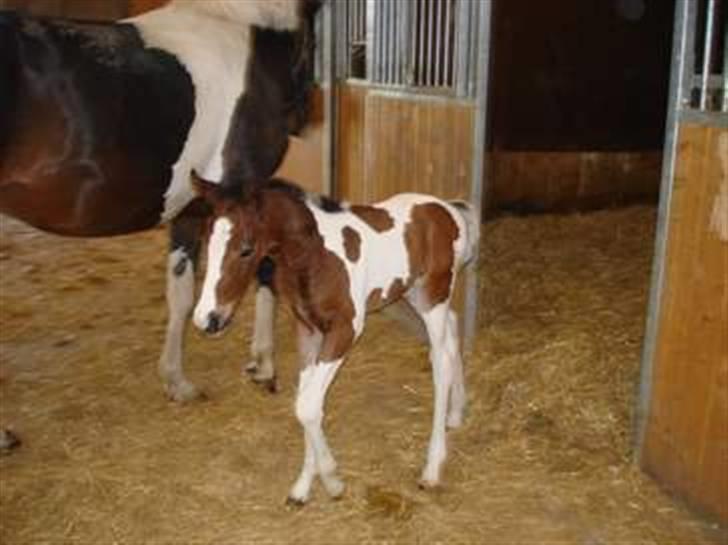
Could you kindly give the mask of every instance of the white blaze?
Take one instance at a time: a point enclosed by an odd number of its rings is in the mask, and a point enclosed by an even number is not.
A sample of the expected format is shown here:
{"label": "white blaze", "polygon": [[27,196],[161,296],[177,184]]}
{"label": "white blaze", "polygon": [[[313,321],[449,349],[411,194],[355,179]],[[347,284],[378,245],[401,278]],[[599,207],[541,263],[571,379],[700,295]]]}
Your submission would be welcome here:
{"label": "white blaze", "polygon": [[206,329],[209,314],[217,309],[216,289],[222,274],[223,261],[232,230],[232,223],[226,218],[219,218],[214,222],[213,230],[208,243],[207,268],[201,294],[194,313],[194,324],[201,329]]}

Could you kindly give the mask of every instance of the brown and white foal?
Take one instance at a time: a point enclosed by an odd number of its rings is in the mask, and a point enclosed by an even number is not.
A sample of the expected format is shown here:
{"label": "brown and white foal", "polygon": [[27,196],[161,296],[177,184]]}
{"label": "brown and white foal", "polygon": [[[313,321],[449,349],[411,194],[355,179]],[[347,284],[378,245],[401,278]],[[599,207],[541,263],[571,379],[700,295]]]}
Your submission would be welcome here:
{"label": "brown and white foal", "polygon": [[457,272],[472,256],[480,234],[475,214],[465,203],[448,203],[427,195],[401,194],[373,206],[348,206],[307,194],[287,182],[276,180],[267,184],[245,201],[221,194],[218,186],[199,181],[197,190],[215,207],[208,247],[207,272],[194,316],[196,326],[210,333],[217,333],[228,325],[237,306],[261,266],[274,267],[273,288],[289,304],[297,318],[301,364],[295,414],[304,428],[305,456],[302,470],[289,495],[289,501],[306,503],[315,475],[320,476],[328,494],[337,498],[345,487],[336,474],[336,465],[322,429],[324,396],[343,360],[363,330],[366,312],[405,297],[423,319],[430,339],[435,399],[433,428],[421,484],[428,487],[439,484],[441,466],[446,456],[445,429],[460,426],[466,401],[456,315],[449,307]]}

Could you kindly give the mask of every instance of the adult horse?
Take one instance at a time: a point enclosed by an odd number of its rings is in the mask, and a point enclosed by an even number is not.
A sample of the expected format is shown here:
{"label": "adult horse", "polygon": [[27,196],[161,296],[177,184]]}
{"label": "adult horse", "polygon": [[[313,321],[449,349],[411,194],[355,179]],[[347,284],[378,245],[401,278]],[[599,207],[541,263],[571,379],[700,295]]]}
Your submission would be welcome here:
{"label": "adult horse", "polygon": [[[180,402],[198,397],[198,389],[186,379],[182,368],[183,336],[193,303],[194,270],[199,251],[200,232],[207,210],[197,199],[189,180],[194,173],[222,184],[251,184],[270,177],[280,164],[288,145],[288,137],[305,126],[309,93],[313,80],[313,23],[320,0],[172,0],[167,6],[118,23],[100,24],[27,17],[13,12],[0,12],[0,212],[17,218],[43,230],[67,236],[92,237],[129,234],[169,222],[171,239],[167,276],[169,320],[159,368],[168,396]],[[0,443],[12,443],[12,436],[0,433]]]}

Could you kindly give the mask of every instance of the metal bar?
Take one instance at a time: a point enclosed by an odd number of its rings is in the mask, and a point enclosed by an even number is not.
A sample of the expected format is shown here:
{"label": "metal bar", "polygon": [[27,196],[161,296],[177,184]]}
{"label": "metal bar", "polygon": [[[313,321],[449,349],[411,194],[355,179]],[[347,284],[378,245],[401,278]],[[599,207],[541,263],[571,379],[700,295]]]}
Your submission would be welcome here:
{"label": "metal bar", "polygon": [[[478,50],[477,63],[474,67],[477,83],[475,96],[473,144],[473,155],[471,177],[471,187],[470,202],[476,212],[477,225],[480,226],[485,192],[484,187],[487,182],[485,177],[486,169],[486,147],[488,139],[488,119],[489,85],[492,39],[492,2],[478,2],[476,13],[478,17],[480,30],[476,44]],[[471,348],[476,335],[480,286],[480,275],[478,274],[479,248],[476,248],[474,257],[466,273],[466,297],[464,317],[465,321],[464,326],[466,347]]]}
{"label": "metal bar", "polygon": [[469,6],[467,0],[456,0],[457,24],[457,30],[455,80],[456,96],[463,97],[467,96],[467,64],[469,57],[470,29]]}
{"label": "metal bar", "polygon": [[411,1],[413,2],[407,4],[408,8],[409,32],[411,36],[409,50],[406,56],[406,72],[405,83],[409,86],[416,86],[417,55],[418,51],[417,47],[418,29],[418,15],[419,11],[416,0]]}
{"label": "metal bar", "polygon": [[452,38],[452,13],[451,9],[452,5],[452,0],[446,0],[445,9],[445,47],[444,70],[445,85],[451,88],[452,80],[450,69],[451,71],[452,48],[451,44]]}
{"label": "metal bar", "polygon": [[435,39],[433,60],[435,67],[435,81],[434,79],[435,86],[440,86],[441,66],[441,38],[443,29],[442,28],[442,0],[433,0],[435,4]]}
{"label": "metal bar", "polygon": [[635,456],[637,464],[641,462],[651,398],[653,375],[653,368],[658,334],[662,292],[664,287],[666,254],[669,232],[669,214],[671,206],[677,154],[679,121],[679,116],[689,98],[692,89],[689,83],[695,67],[694,62],[695,29],[697,20],[697,3],[692,0],[676,0],[669,104],[667,115],[657,226],[645,336],[642,353],[640,384],[636,411],[635,438]]}
{"label": "metal bar", "polygon": [[365,79],[370,82],[376,81],[375,74],[375,6],[374,4],[375,0],[367,0],[366,9],[366,70]]}
{"label": "metal bar", "polygon": [[377,42],[376,60],[375,62],[377,73],[376,82],[383,82],[384,67],[383,48],[384,24],[383,26],[384,19],[383,15],[384,15],[383,5],[380,0],[376,4],[377,12],[376,10],[377,22],[375,26],[375,34]]}
{"label": "metal bar", "polygon": [[709,0],[706,15],[706,29],[704,43],[703,63],[700,105],[700,109],[704,111],[708,111],[710,92],[709,94],[708,83],[711,75],[714,41],[713,39],[716,4],[716,0]]}
{"label": "metal bar", "polygon": [[424,86],[425,82],[425,55],[426,33],[426,7],[425,0],[419,0],[419,11],[418,15],[419,27],[419,61],[417,64],[417,84],[420,86]]}
{"label": "metal bar", "polygon": [[394,73],[396,58],[394,49],[397,42],[395,38],[397,30],[397,3],[390,0],[388,0],[387,5],[389,8],[388,20],[387,45],[387,83],[391,84],[394,83]]}
{"label": "metal bar", "polygon": [[433,75],[432,57],[433,57],[432,51],[435,40],[433,39],[435,30],[435,26],[434,22],[435,16],[435,11],[433,8],[432,0],[428,0],[427,3],[429,9],[427,11],[427,51],[425,55],[426,59],[425,62],[425,66],[427,70],[427,79],[424,84],[428,87],[432,87]]}

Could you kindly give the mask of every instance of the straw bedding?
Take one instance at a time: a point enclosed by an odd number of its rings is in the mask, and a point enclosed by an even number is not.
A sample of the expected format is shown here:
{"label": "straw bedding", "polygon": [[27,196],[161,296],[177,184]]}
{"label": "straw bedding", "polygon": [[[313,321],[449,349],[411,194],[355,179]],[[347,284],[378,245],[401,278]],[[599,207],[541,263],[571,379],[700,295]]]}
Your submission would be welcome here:
{"label": "straw bedding", "polygon": [[156,543],[573,543],[593,545],[612,543],[724,543],[727,536],[688,512],[631,465],[631,435],[655,218],[654,209],[639,207],[580,215],[498,219],[483,227],[481,331],[466,361],[470,403],[465,427],[450,433],[444,487],[424,492],[415,487],[429,436],[432,400],[426,348],[383,315],[376,315],[330,391],[326,428],[347,485],[346,497],[334,503],[317,484],[311,503],[299,511],[285,507],[284,498],[301,465],[303,439],[291,408],[297,369],[290,316],[281,312],[277,330],[281,392],[274,397],[240,377],[251,329],[252,296],[240,313],[234,331],[217,341],[189,332],[187,375],[207,392],[209,400],[179,407],[163,398],[155,367],[165,327],[164,278],[166,239],[163,231],[109,240],[68,240],[41,234],[4,218],[0,219],[0,425],[13,425],[25,441],[20,451],[0,459],[0,543]]}

